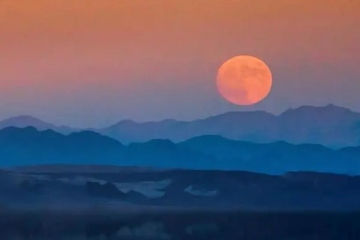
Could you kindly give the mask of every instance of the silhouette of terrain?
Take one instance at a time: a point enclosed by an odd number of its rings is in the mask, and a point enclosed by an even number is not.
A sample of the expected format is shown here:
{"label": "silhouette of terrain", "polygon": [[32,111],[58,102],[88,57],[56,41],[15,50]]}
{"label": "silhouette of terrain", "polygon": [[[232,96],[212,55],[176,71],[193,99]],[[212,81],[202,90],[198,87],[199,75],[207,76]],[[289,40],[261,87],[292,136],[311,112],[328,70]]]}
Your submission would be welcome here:
{"label": "silhouette of terrain", "polygon": [[184,141],[197,136],[208,135],[219,135],[230,139],[248,141],[262,143],[267,143],[275,141],[286,141],[295,144],[311,143],[312,144],[320,144],[332,147],[337,147],[354,146],[360,144],[360,114],[341,107],[330,105],[322,107],[304,106],[294,109],[290,109],[277,116],[262,111],[246,112],[231,112],[203,119],[187,122],[170,120],[158,122],[137,123],[129,120],[122,121],[112,126],[98,130],[102,134],[115,138],[124,143],[137,141],[141,142],[153,139],[167,139],[177,142]]}
{"label": "silhouette of terrain", "polygon": [[24,239],[87,239],[100,240],[104,239],[149,240],[169,239],[188,240],[236,239],[255,240],[273,239],[286,240],[328,240],[359,239],[360,185],[359,114],[329,104],[325,107],[303,107],[285,112],[278,116],[262,112],[228,113],[206,119],[188,122],[170,120],[150,123],[135,123],[127,120],[104,130],[82,131],[66,127],[58,127],[30,117],[23,116],[0,123],[0,195],[0,233],[3,240]]}
{"label": "silhouette of terrain", "polygon": [[2,129],[10,127],[15,127],[20,128],[33,127],[40,131],[47,130],[53,130],[60,133],[64,134],[68,134],[72,132],[78,131],[77,129],[68,127],[66,126],[56,126],[52,124],[48,123],[36,118],[29,116],[24,115],[22,116],[14,117],[6,119],[2,121],[0,121],[0,129]]}
{"label": "silhouette of terrain", "polygon": [[[116,139],[123,143],[138,142],[142,142],[157,139],[168,139],[174,142],[181,142],[198,136],[207,135],[215,135],[222,136],[229,139],[265,143],[277,141],[284,141],[296,144],[319,144],[334,148],[360,145],[360,114],[345,108],[336,106],[330,104],[328,105],[319,107],[311,106],[304,106],[288,110],[277,116],[263,111],[245,112],[230,112],[207,118],[191,121],[185,121],[167,120],[156,122],[149,122],[139,123],[129,120],[123,120],[111,126],[99,129],[91,129],[91,130]],[[58,127],[29,116],[21,116],[12,118],[0,122],[0,129],[13,126],[21,128],[31,126],[39,130],[43,130],[50,129],[65,134],[78,131],[80,130],[64,126]]]}
{"label": "silhouette of terrain", "polygon": [[170,170],[151,170],[114,167],[113,172],[97,172],[96,167],[80,166],[72,167],[68,165],[68,172],[61,167],[51,166],[29,166],[0,172],[0,206],[15,209],[37,209],[87,211],[91,209],[110,210],[127,212],[155,210],[159,211],[186,210],[228,210],[285,211],[303,210],[354,211],[360,209],[360,176],[352,176],[311,172],[290,172],[283,175],[270,175],[239,171]]}
{"label": "silhouette of terrain", "polygon": [[360,147],[348,147],[335,150],[321,145],[309,144],[296,145],[284,142],[276,142],[263,144],[231,140],[217,136],[202,136],[178,143],[174,143],[169,140],[152,140],[147,142],[124,145],[116,140],[90,131],[85,131],[63,135],[51,130],[39,131],[32,127],[22,128],[9,127],[0,131],[0,166],[4,167],[52,164],[89,165],[102,165],[133,166],[168,169],[180,168],[184,169],[215,170],[241,170],[273,174],[281,174],[291,171],[312,171],[347,174],[353,175],[360,174]]}

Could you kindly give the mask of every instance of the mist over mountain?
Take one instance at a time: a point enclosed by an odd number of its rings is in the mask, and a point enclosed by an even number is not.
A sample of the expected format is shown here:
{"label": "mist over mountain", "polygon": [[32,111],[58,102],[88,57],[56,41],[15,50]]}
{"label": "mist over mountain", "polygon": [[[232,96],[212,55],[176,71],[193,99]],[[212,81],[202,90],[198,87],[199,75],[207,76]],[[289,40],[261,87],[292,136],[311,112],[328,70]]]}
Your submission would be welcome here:
{"label": "mist over mountain", "polygon": [[137,123],[130,121],[122,121],[110,127],[98,130],[102,134],[110,136],[123,142],[145,141],[157,138],[165,139],[169,139],[176,142],[183,141],[197,136],[208,135],[219,135],[230,139],[248,141],[262,143],[267,143],[275,141],[285,141],[296,144],[305,143],[320,144],[332,147],[336,147],[355,146],[360,144],[360,114],[341,107],[330,105],[321,107],[305,106],[294,109],[290,109],[277,116],[262,111],[246,112],[231,112],[203,119],[188,122],[180,121],[149,122],[145,123]]}
{"label": "mist over mountain", "polygon": [[[123,143],[140,142],[149,141],[155,139],[166,139],[176,142],[184,141],[194,137],[206,135],[218,135],[229,139],[247,141],[259,143],[268,143],[276,141],[284,141],[295,144],[319,144],[334,148],[360,145],[360,114],[344,108],[336,106],[330,104],[322,107],[306,106],[288,110],[277,116],[269,113],[260,111],[246,112],[230,112],[207,118],[191,121],[185,121],[167,120],[156,122],[149,122],[139,123],[129,120],[124,120],[105,128],[91,130],[116,139]],[[39,130],[45,130],[50,129],[63,134],[80,131],[66,126],[58,127],[29,116],[22,116],[13,118],[0,122],[0,129],[12,126],[21,128],[31,126]]]}
{"label": "mist over mountain", "polygon": [[232,140],[217,136],[201,136],[179,143],[175,143],[168,140],[152,140],[147,142],[124,145],[116,140],[90,131],[86,131],[64,135],[51,130],[39,131],[32,127],[22,128],[9,127],[0,131],[0,165],[5,167],[46,164],[63,164],[137,166],[171,169],[177,168],[207,170],[242,170],[274,174],[280,174],[290,171],[312,171],[351,174],[360,174],[360,147],[348,147],[337,150],[314,144],[306,144],[296,145],[281,141],[263,144]]}
{"label": "mist over mountain", "polygon": [[33,127],[40,131],[45,130],[53,130],[60,133],[67,134],[71,133],[72,132],[78,131],[78,129],[73,128],[65,126],[56,126],[52,124],[43,121],[34,117],[25,115],[14,117],[13,117],[0,121],[0,129],[3,129],[9,127],[15,127],[20,128]]}

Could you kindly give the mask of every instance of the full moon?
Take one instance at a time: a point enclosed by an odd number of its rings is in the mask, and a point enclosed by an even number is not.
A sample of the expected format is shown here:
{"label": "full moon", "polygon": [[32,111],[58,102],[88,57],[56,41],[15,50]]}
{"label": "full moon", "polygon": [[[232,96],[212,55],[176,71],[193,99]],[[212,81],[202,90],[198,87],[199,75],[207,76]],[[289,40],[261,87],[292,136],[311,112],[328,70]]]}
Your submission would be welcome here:
{"label": "full moon", "polygon": [[218,71],[217,80],[217,88],[221,95],[228,101],[237,105],[253,105],[263,100],[270,92],[272,85],[272,75],[268,66],[261,60],[252,56],[243,55],[231,58],[221,65]]}

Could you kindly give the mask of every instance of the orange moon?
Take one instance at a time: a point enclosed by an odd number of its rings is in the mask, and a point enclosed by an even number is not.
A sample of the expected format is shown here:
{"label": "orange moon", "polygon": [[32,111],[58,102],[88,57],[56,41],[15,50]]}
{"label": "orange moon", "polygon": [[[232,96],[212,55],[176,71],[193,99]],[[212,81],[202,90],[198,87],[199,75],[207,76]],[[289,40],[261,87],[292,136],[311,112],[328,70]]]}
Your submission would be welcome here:
{"label": "orange moon", "polygon": [[270,92],[272,85],[272,75],[270,70],[266,63],[259,59],[252,56],[243,55],[231,58],[221,65],[218,71],[217,78],[217,88],[221,95],[228,101],[237,105],[253,105],[263,100]]}

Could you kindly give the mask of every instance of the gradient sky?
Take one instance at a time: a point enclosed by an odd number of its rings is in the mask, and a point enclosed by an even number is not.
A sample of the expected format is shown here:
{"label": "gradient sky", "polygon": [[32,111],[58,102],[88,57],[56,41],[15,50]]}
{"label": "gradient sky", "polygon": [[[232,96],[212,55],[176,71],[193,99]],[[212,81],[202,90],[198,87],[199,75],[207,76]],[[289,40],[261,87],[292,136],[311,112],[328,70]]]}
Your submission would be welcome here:
{"label": "gradient sky", "polygon": [[[31,115],[61,125],[96,127],[108,125],[123,119],[142,121],[166,119],[194,119],[225,112],[260,109],[276,113],[301,105],[322,105],[331,103],[360,111],[360,0],[166,0],[0,0],[0,119],[22,114]],[[273,72],[273,90],[265,101],[251,107],[238,107],[227,102],[218,94],[215,83],[217,69],[227,59],[240,54],[254,55],[265,61]]]}

